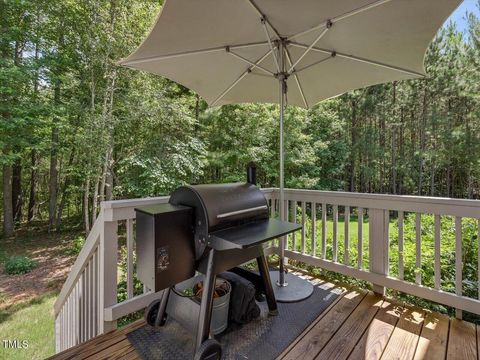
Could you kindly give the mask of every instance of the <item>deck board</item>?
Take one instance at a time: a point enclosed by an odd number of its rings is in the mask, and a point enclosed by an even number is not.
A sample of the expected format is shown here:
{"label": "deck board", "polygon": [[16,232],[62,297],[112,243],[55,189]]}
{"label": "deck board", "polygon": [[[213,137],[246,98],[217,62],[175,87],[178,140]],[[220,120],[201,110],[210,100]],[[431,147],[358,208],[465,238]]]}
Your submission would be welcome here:
{"label": "deck board", "polygon": [[403,309],[403,305],[394,301],[386,299],[369,326],[364,333],[362,337],[353,350],[348,359],[351,360],[376,360],[380,359],[399,319],[401,313]]}
{"label": "deck board", "polygon": [[317,322],[313,328],[303,337],[289,353],[285,355],[284,360],[290,360],[298,359],[301,360],[307,360],[314,359],[316,356],[330,340],[338,329],[354,310],[366,295],[366,292],[362,291],[350,291],[341,298],[339,302],[323,316],[321,320]]}
{"label": "deck board", "polygon": [[460,320],[454,319],[450,321],[450,331],[448,345],[447,360],[477,360],[477,342],[476,329],[474,324]]}
{"label": "deck board", "polygon": [[386,360],[396,359],[401,360],[409,360],[413,359],[423,325],[425,312],[421,309],[411,306],[405,306],[400,316],[400,318],[393,332],[381,358],[381,359]]}
{"label": "deck board", "polygon": [[[468,360],[479,360],[480,327],[467,322],[448,318],[447,316],[427,311],[375,295],[371,292],[355,289],[346,289],[322,280],[316,284],[344,290],[342,294],[317,318],[306,329],[283,353],[279,358],[284,360],[303,359],[347,359],[352,360],[407,359],[423,360],[427,359]],[[125,335],[143,325],[145,321],[141,320],[98,337],[92,340],[58,354],[52,359],[93,359],[136,360],[141,358]]]}
{"label": "deck board", "polygon": [[415,355],[415,360],[432,360],[445,359],[448,339],[449,325],[449,320],[447,316],[436,313],[428,313],[425,318]]}
{"label": "deck board", "polygon": [[383,302],[383,298],[381,296],[371,293],[369,293],[356,308],[340,328],[335,335],[317,356],[316,359],[326,359],[339,360],[346,359],[355,346],[374,317],[380,308]]}

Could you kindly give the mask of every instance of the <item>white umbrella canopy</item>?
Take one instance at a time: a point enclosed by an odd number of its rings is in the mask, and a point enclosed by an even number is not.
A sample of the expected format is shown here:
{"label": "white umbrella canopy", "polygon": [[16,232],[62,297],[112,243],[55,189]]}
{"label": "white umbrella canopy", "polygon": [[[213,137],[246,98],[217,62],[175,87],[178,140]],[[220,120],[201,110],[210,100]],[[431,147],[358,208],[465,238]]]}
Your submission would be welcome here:
{"label": "white umbrella canopy", "polygon": [[425,75],[423,60],[426,49],[438,29],[453,10],[460,4],[461,0],[225,0],[167,0],[150,34],[134,53],[119,63],[125,66],[162,75],[195,91],[211,105],[252,102],[279,103],[278,80],[273,76],[280,72],[276,64],[281,56],[278,52],[278,39],[284,40],[286,57],[285,69],[289,74],[288,81],[288,104],[308,108],[323,100],[354,89],[385,82],[421,77]]}
{"label": "white umbrella canopy", "polygon": [[[154,26],[149,35],[133,54],[121,61],[121,65],[162,75],[195,91],[212,106],[237,103],[280,103],[280,132],[279,211],[281,220],[285,219],[284,180],[283,121],[285,104],[309,108],[321,101],[355,89],[386,82],[425,77],[423,59],[428,46],[438,29],[462,0],[176,0],[166,0]],[[280,267],[275,295],[278,301],[295,301],[308,297],[314,289],[311,285],[288,273],[288,284],[284,272],[284,237],[280,245]]]}

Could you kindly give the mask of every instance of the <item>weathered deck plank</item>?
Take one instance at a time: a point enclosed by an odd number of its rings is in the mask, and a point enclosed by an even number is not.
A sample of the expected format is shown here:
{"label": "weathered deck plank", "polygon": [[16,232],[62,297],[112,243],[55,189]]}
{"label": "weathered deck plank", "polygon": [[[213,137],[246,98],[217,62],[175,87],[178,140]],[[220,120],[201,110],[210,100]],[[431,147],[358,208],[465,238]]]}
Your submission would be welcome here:
{"label": "weathered deck plank", "polygon": [[424,310],[410,306],[405,306],[398,322],[393,332],[382,356],[381,359],[386,360],[396,359],[401,360],[409,360],[413,359],[423,325],[424,317]]}
{"label": "weathered deck plank", "polygon": [[477,360],[477,342],[476,329],[474,324],[462,320],[452,319],[450,322],[450,331],[448,345],[447,360]]}
{"label": "weathered deck plank", "polygon": [[314,359],[316,356],[330,340],[338,329],[349,316],[366,295],[366,292],[362,291],[350,291],[342,297],[338,303],[323,316],[321,320],[317,322],[313,328],[303,337],[289,353],[285,355],[284,360],[290,360],[298,359],[305,360]]}
{"label": "weathered deck plank", "polygon": [[376,360],[380,359],[387,344],[394,330],[403,309],[403,305],[391,300],[386,299],[383,303],[381,308],[359,341],[350,355],[348,360]]}
{"label": "weathered deck plank", "polygon": [[83,354],[85,352],[90,352],[89,348],[90,349],[99,349],[106,348],[101,346],[107,342],[111,342],[115,343],[116,339],[121,338],[125,338],[126,334],[144,325],[144,321],[142,319],[120,329],[112,331],[108,333],[99,336],[93,339],[75,347],[66,350],[58,354],[54,355],[51,359],[59,360],[63,360],[70,359],[79,354]]}
{"label": "weathered deck plank", "polygon": [[428,313],[425,318],[422,330],[420,336],[415,355],[415,360],[432,360],[445,359],[447,347],[449,327],[449,320],[447,316],[436,313]]}
{"label": "weathered deck plank", "polygon": [[329,342],[317,356],[316,359],[328,359],[337,360],[346,359],[370,324],[383,303],[383,297],[369,292],[366,296],[344,323]]}

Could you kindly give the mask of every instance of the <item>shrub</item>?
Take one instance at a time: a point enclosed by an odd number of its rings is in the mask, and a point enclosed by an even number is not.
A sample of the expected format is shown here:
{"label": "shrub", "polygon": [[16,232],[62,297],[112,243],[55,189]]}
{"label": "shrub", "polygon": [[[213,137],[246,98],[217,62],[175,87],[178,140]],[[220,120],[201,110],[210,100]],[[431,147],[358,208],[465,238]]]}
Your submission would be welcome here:
{"label": "shrub", "polygon": [[29,272],[34,268],[35,264],[32,260],[24,256],[12,256],[5,264],[5,270],[7,274],[12,275],[24,274]]}
{"label": "shrub", "polygon": [[82,236],[80,235],[73,239],[73,240],[69,248],[67,248],[66,253],[68,255],[78,255],[83,247],[85,243],[85,238]]}

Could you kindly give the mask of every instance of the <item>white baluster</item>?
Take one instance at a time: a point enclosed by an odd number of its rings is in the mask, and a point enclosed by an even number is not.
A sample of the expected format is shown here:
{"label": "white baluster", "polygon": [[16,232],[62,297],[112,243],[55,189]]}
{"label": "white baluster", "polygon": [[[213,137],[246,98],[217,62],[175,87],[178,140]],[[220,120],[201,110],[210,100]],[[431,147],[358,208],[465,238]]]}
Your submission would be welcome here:
{"label": "white baluster", "polygon": [[349,265],[349,257],[350,239],[349,232],[350,212],[350,208],[349,206],[345,206],[344,215],[344,264]]}
{"label": "white baluster", "polygon": [[434,215],[434,243],[435,241],[434,250],[435,257],[434,268],[434,276],[435,278],[434,283],[435,289],[439,290],[441,287],[441,230],[441,220],[440,215]]}
{"label": "white baluster", "polygon": [[398,215],[398,262],[399,260],[398,275],[399,279],[403,280],[404,278],[404,212],[399,210]]}
{"label": "white baluster", "polygon": [[335,205],[333,207],[333,261],[336,262],[337,262],[338,252],[337,239],[337,235],[338,215],[338,207],[339,206]]}
{"label": "white baluster", "polygon": [[421,257],[421,215],[420,213],[416,213],[416,221],[415,225],[416,233],[416,284],[421,286],[422,282],[422,278]]}
{"label": "white baluster", "polygon": [[[455,254],[455,285],[456,295],[461,296],[463,295],[463,288],[462,283],[463,279],[462,274],[463,269],[462,258],[463,257],[462,252],[462,218],[457,216],[455,219],[455,233],[456,237]],[[456,319],[462,319],[462,309],[456,309]]]}
{"label": "white baluster", "polygon": [[311,208],[311,221],[312,225],[311,232],[311,254],[312,256],[316,256],[316,203],[312,201]]}

